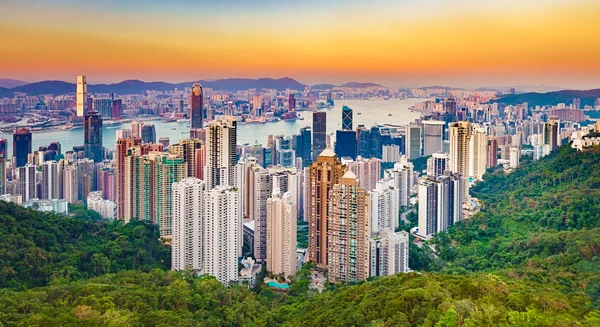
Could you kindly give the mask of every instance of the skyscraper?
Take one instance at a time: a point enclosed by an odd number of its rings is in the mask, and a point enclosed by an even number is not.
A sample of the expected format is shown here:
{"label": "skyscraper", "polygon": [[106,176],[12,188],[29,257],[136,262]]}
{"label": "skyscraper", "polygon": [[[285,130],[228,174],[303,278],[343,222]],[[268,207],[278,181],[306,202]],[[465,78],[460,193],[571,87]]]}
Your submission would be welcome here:
{"label": "skyscraper", "polygon": [[282,196],[278,188],[267,201],[267,270],[276,275],[282,273],[286,276],[294,276],[296,271],[296,247],[297,243],[296,236],[297,213],[296,204],[292,201],[292,197],[290,193],[286,193]]}
{"label": "skyscraper", "polygon": [[449,154],[441,152],[432,153],[432,157],[428,159],[427,164],[427,175],[430,176],[437,177],[443,175],[445,171],[449,169]]}
{"label": "skyscraper", "polygon": [[334,184],[337,184],[346,171],[345,166],[341,164],[336,155],[330,149],[326,149],[318,156],[316,161],[312,163],[309,170],[310,174],[306,201],[308,201],[309,242],[308,255],[307,260],[315,263],[322,268],[327,268],[327,239],[328,217],[328,206],[329,194]]}
{"label": "skyscraper", "polygon": [[313,157],[313,161],[316,161],[318,156],[323,152],[327,146],[326,118],[327,113],[323,111],[317,111],[313,113],[313,126],[312,130],[313,134],[313,147],[312,151]]}
{"label": "skyscraper", "polygon": [[250,220],[253,220],[255,228],[254,235],[254,256],[258,262],[266,262],[267,258],[267,234],[268,214],[267,210],[269,197],[273,194],[272,183],[272,179],[269,173],[263,168],[259,166],[254,166],[249,177],[254,179],[250,183],[252,187],[249,192],[251,210],[250,215]]}
{"label": "skyscraper", "polygon": [[413,160],[421,157],[421,127],[413,123],[412,123],[407,126],[406,131],[406,154],[407,158]]}
{"label": "skyscraper", "polygon": [[235,121],[229,120],[213,121],[206,129],[206,164],[204,172],[204,176],[208,189],[214,188],[218,185],[227,185],[234,186],[235,173],[234,168],[237,162],[236,149],[237,125]]}
{"label": "skyscraper", "polygon": [[370,242],[371,251],[370,276],[387,276],[399,273],[405,273],[410,271],[409,264],[409,237],[406,231],[394,232],[389,229],[384,229],[379,232]]}
{"label": "skyscraper", "polygon": [[141,138],[120,138],[117,139],[115,155],[116,159],[116,182],[115,180],[116,191],[117,219],[123,219],[125,214],[125,190],[126,170],[125,166],[128,155],[128,150],[133,147],[141,145]]}
{"label": "skyscraper", "polygon": [[469,147],[469,161],[470,159],[469,168],[469,176],[477,180],[482,180],[483,176],[486,172],[487,162],[487,135],[484,128],[475,125],[472,131]]}
{"label": "skyscraper", "polygon": [[112,117],[112,108],[113,100],[109,99],[104,99],[97,98],[93,99],[93,105],[92,109],[100,115],[102,119],[111,119]]}
{"label": "skyscraper", "polygon": [[342,106],[342,130],[352,130],[353,128],[353,111],[350,107],[346,106]]}
{"label": "skyscraper", "polygon": [[76,106],[77,116],[83,117],[87,110],[88,105],[87,90],[86,76],[77,76],[76,99]]}
{"label": "skyscraper", "polygon": [[464,202],[468,200],[468,179],[470,171],[469,166],[471,162],[470,157],[470,141],[472,134],[472,128],[470,123],[465,121],[461,121],[450,124],[450,151],[449,169],[452,173],[459,174],[463,180],[462,185],[463,188],[461,196]]}
{"label": "skyscraper", "polygon": [[296,153],[296,157],[302,158],[302,162],[304,167],[308,166],[312,161],[312,142],[311,138],[312,136],[312,132],[311,127],[307,126],[300,129],[300,134],[296,136],[295,149]]}
{"label": "skyscraper", "polygon": [[117,120],[121,119],[122,115],[122,110],[123,112],[122,105],[122,100],[120,99],[116,99],[112,101],[111,113],[111,117],[113,120]]}
{"label": "skyscraper", "polygon": [[371,206],[371,220],[370,224],[371,230],[371,237],[374,237],[378,231],[385,229],[395,230],[399,223],[399,188],[395,186],[394,180],[388,177],[377,182],[375,188],[370,192]]}
{"label": "skyscraper", "polygon": [[23,166],[17,168],[18,176],[18,190],[23,202],[25,202],[31,199],[37,198],[36,176],[37,172],[37,168],[35,165],[27,164]]}
{"label": "skyscraper", "polygon": [[425,237],[428,237],[439,232],[446,232],[447,228],[462,220],[462,203],[463,177],[447,172],[442,176],[435,177],[429,176],[423,177],[419,179],[419,189],[418,193],[419,203],[419,216],[418,220],[419,230],[418,234]]}
{"label": "skyscraper", "polygon": [[203,244],[204,196],[206,183],[199,179],[190,177],[173,184],[173,208],[172,217],[173,221],[172,246],[172,269],[177,270],[192,269],[198,272],[202,270],[203,256]]}
{"label": "skyscraper", "polygon": [[337,130],[336,133],[335,152],[337,156],[341,158],[344,157],[355,159],[357,158],[357,146],[356,131],[350,130]]}
{"label": "skyscraper", "polygon": [[15,160],[15,167],[20,167],[26,165],[28,161],[28,157],[32,150],[32,134],[28,129],[24,128],[19,128],[14,132],[13,137],[13,156]]}
{"label": "skyscraper", "polygon": [[151,222],[159,226],[161,237],[167,237],[172,235],[172,210],[173,212],[172,194],[173,184],[187,178],[187,165],[183,158],[164,153],[154,152],[148,155],[150,159],[150,170],[152,174],[150,182],[150,204],[149,202]]}
{"label": "skyscraper", "polygon": [[291,93],[290,95],[289,93],[288,104],[288,111],[295,111],[296,106],[296,102],[295,97],[293,93]]}
{"label": "skyscraper", "polygon": [[156,144],[156,133],[155,126],[152,124],[143,124],[141,130],[141,138],[143,143],[151,143]]}
{"label": "skyscraper", "polygon": [[202,87],[198,82],[192,86],[190,105],[191,115],[191,129],[199,129],[203,128],[203,121],[204,117],[203,108],[203,91]]}
{"label": "skyscraper", "polygon": [[104,151],[102,143],[102,120],[98,112],[89,112],[85,114],[84,131],[84,149],[85,157],[91,159],[95,162],[102,162],[104,159]]}
{"label": "skyscraper", "polygon": [[486,162],[487,164],[486,168],[492,168],[497,166],[498,164],[498,160],[497,156],[498,150],[498,142],[496,138],[492,136],[488,136],[487,141],[487,158]]}
{"label": "skyscraper", "polygon": [[238,281],[238,254],[241,247],[239,235],[240,231],[239,225],[241,224],[240,203],[239,191],[229,186],[217,186],[216,188],[206,191],[204,195],[205,201],[204,205],[203,246],[203,263],[202,272],[215,277],[218,281],[227,286],[232,282]]}
{"label": "skyscraper", "polygon": [[442,148],[445,122],[441,121],[426,120],[422,122],[423,126],[423,156],[428,156],[434,153],[442,151]]}
{"label": "skyscraper", "polygon": [[0,195],[6,194],[6,190],[7,176],[6,177],[7,162],[6,158],[4,155],[0,155]]}
{"label": "skyscraper", "polygon": [[181,139],[178,143],[174,144],[169,147],[169,153],[174,154],[184,159],[187,164],[187,170],[188,168],[187,177],[195,177],[203,179],[199,176],[203,176],[203,173],[198,175],[198,170],[202,164],[202,169],[204,169],[204,165],[203,162],[198,162],[197,158],[198,159],[206,159],[205,153],[203,154],[204,158],[198,157],[196,151],[203,149],[204,146],[201,140],[197,139]]}
{"label": "skyscraper", "polygon": [[354,282],[367,279],[370,275],[369,266],[370,245],[369,241],[370,235],[370,199],[365,189],[359,186],[358,181],[352,172],[348,171],[332,188],[329,193],[327,225],[327,256],[328,280],[333,283],[346,282]]}
{"label": "skyscraper", "polygon": [[408,207],[410,203],[410,197],[411,191],[414,185],[413,179],[414,173],[413,174],[414,167],[413,163],[409,162],[405,156],[402,156],[399,162],[395,163],[393,169],[386,170],[385,173],[386,178],[390,178],[394,180],[394,185],[398,188],[398,192],[399,198],[398,204],[401,208],[401,206]]}
{"label": "skyscraper", "polygon": [[41,164],[42,172],[41,197],[39,198],[48,200],[55,199],[63,199],[62,190],[62,165],[55,161],[47,161]]}
{"label": "skyscraper", "polygon": [[342,159],[342,163],[346,165],[346,169],[352,171],[357,177],[359,181],[360,186],[365,188],[367,190],[372,190],[380,179],[381,175],[381,160],[376,158],[370,158],[366,159],[360,156],[355,159],[357,160],[349,161],[343,158]]}
{"label": "skyscraper", "polygon": [[5,157],[3,158],[8,158],[7,147],[8,140],[3,138],[0,138],[0,156]]}
{"label": "skyscraper", "polygon": [[550,120],[543,124],[543,140],[544,144],[549,146],[550,150],[553,152],[559,149],[559,124],[558,120]]}

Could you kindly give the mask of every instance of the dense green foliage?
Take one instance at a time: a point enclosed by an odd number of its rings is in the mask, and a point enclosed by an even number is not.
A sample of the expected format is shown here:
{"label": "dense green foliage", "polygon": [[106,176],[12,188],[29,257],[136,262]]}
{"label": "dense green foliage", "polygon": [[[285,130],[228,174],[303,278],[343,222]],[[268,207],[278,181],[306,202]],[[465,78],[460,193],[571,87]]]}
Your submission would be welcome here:
{"label": "dense green foliage", "polygon": [[150,270],[154,268],[167,269],[170,265],[170,249],[160,243],[158,229],[152,225],[137,221],[125,225],[119,222],[96,221],[39,212],[28,210],[16,205],[0,201],[0,288],[13,288],[20,289],[47,285],[51,281],[69,281],[108,273],[134,269]]}
{"label": "dense green foliage", "polygon": [[[300,269],[287,295],[275,292],[262,284],[253,291],[241,285],[225,288],[212,277],[194,277],[191,272],[167,272],[159,261],[165,254],[153,227],[138,222],[125,225],[78,219],[34,213],[12,206],[0,205],[0,222],[9,229],[0,233],[2,269],[28,264],[27,268],[10,277],[12,289],[0,290],[0,326],[299,326],[502,326],[600,326],[600,229],[600,149],[579,153],[565,146],[560,152],[535,163],[524,160],[524,166],[508,175],[499,170],[485,176],[485,181],[473,187],[473,195],[484,202],[481,213],[441,234],[431,242],[439,258],[427,246],[419,247],[411,241],[411,267],[422,272],[396,275],[342,287],[328,287],[326,292],[317,294],[309,290],[309,266]],[[36,279],[30,250],[13,257],[6,253],[20,252],[18,244],[26,244],[25,249],[38,248],[52,254],[42,265],[48,277]],[[121,239],[125,248],[152,251],[129,265],[122,262],[136,256],[130,251],[115,259],[104,245]],[[77,278],[110,273],[95,278],[66,282],[59,273],[67,265],[79,274]],[[110,268],[99,270],[93,258],[98,252],[111,261]],[[417,215],[413,212],[408,214],[399,229],[407,230],[416,225]],[[33,286],[48,284],[48,286],[19,291],[16,286]],[[22,234],[19,243],[8,237],[13,234]],[[126,269],[139,270],[117,272]]]}

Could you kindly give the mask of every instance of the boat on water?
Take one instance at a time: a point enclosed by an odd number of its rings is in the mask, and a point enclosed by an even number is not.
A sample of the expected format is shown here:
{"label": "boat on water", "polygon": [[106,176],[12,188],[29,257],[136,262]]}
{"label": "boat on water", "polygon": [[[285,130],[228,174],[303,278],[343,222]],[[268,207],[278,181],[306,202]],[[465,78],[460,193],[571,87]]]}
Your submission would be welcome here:
{"label": "boat on water", "polygon": [[361,115],[363,113],[359,112],[358,111],[357,115]]}
{"label": "boat on water", "polygon": [[389,112],[388,116],[392,116],[391,112],[390,114]]}
{"label": "boat on water", "polygon": [[170,129],[172,130],[176,130],[176,128],[174,127],[172,128]]}

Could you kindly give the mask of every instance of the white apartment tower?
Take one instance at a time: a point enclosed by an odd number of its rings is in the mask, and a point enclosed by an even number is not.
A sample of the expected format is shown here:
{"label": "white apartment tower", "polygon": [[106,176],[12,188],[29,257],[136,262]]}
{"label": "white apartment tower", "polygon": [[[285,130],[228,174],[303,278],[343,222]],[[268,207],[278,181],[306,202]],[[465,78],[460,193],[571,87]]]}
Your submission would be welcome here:
{"label": "white apartment tower", "polygon": [[374,189],[370,192],[371,206],[371,237],[373,237],[381,230],[386,229],[394,230],[398,227],[399,221],[399,188],[395,186],[394,180],[391,178],[387,178],[379,181]]}
{"label": "white apartment tower", "polygon": [[292,200],[291,193],[286,193],[282,196],[280,190],[276,189],[267,202],[267,270],[276,275],[282,273],[286,276],[294,276],[296,271],[296,252],[297,238],[296,234],[297,228],[297,212],[296,205]]}
{"label": "white apartment tower", "polygon": [[408,233],[404,231],[398,232],[394,232],[389,229],[383,229],[377,233],[377,235],[370,240],[371,253],[370,260],[370,276],[387,276],[399,273],[406,273],[410,271],[409,264],[409,238]]}
{"label": "white apartment tower", "polygon": [[199,179],[192,177],[188,177],[172,185],[172,269],[177,270],[192,269],[198,272],[203,270],[203,234],[205,231],[203,228],[204,212],[203,208],[204,202],[204,196],[206,183]]}
{"label": "white apartment tower", "polygon": [[482,180],[483,176],[486,172],[487,164],[487,135],[485,129],[481,127],[477,126],[473,128],[469,146],[469,158],[470,162],[469,167],[469,176],[477,180]]}
{"label": "white apartment tower", "polygon": [[223,185],[234,186],[236,182],[235,170],[236,160],[236,122],[231,120],[213,121],[206,129],[206,163],[204,169],[204,179],[207,184],[207,188],[211,189],[219,185]]}

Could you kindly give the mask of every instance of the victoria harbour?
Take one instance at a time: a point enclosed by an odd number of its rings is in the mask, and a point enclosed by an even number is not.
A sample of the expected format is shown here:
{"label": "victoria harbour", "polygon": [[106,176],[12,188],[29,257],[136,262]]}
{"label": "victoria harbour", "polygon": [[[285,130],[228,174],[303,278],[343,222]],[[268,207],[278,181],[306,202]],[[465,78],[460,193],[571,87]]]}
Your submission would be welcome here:
{"label": "victoria harbour", "polygon": [[[327,132],[332,133],[339,129],[342,105],[347,105],[355,111],[354,120],[356,125],[362,124],[368,127],[380,124],[405,125],[420,117],[420,112],[409,110],[416,102],[430,100],[429,98],[419,99],[412,98],[399,100],[394,99],[388,100],[339,100],[333,108],[321,110],[327,112]],[[266,143],[268,135],[279,135],[290,136],[297,133],[301,127],[312,125],[312,111],[303,111],[298,113],[301,118],[294,121],[280,121],[271,123],[242,125],[238,126],[238,144]],[[73,147],[82,145],[84,128],[77,128],[70,130],[54,130],[33,132],[32,139],[32,147],[36,149],[55,141],[60,141],[63,152],[70,151]],[[145,122],[155,125],[157,139],[161,137],[168,137],[172,143],[189,136],[189,122],[165,122],[157,120]],[[102,130],[104,147],[108,149],[114,149],[116,141],[116,130],[130,128],[130,123],[119,124],[105,125]],[[8,142],[8,152],[12,153],[12,142]],[[9,134],[0,134],[0,136],[11,138]]]}

